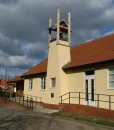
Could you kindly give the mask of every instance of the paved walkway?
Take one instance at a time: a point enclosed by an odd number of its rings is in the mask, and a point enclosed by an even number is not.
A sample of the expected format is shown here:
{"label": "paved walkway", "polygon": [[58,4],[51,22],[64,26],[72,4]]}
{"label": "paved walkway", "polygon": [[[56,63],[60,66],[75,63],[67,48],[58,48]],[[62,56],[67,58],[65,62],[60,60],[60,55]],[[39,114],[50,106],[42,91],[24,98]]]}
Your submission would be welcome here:
{"label": "paved walkway", "polygon": [[43,114],[36,112],[34,112],[30,110],[24,108],[12,106],[2,105],[0,103],[0,130],[113,130],[113,129],[106,127],[108,128],[101,126],[97,126],[99,125],[93,124],[83,123],[78,121],[67,119],[62,118],[49,115]]}

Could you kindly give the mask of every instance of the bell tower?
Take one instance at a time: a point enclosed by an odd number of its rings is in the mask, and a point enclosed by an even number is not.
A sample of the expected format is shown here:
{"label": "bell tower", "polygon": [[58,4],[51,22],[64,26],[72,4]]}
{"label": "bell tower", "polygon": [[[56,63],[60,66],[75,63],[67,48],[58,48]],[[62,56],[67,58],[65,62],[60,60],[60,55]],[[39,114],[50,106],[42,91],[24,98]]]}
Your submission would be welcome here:
{"label": "bell tower", "polygon": [[[70,22],[71,24],[70,18],[71,16],[69,12],[68,14],[67,23],[63,18],[61,21],[60,14],[60,10],[58,7],[57,12],[57,21],[55,25],[52,24],[52,19],[49,19],[49,25],[48,32],[49,30],[48,37],[48,61],[47,70],[46,87],[47,88],[46,90],[48,95],[46,97],[48,97],[48,102],[46,98],[47,103],[49,102],[53,104],[55,104],[59,102],[59,98],[58,97],[63,94],[67,92],[68,92],[67,74],[63,71],[62,67],[66,64],[71,61],[70,50],[70,37],[71,29]],[[52,84],[54,84],[54,88],[53,86]],[[51,97],[53,94],[53,98]]]}
{"label": "bell tower", "polygon": [[60,8],[58,8],[57,11],[57,21],[55,25],[53,27],[52,23],[52,19],[49,19],[49,26],[48,31],[49,29],[48,39],[49,47],[51,42],[52,43],[54,41],[56,41],[56,44],[59,44],[57,45],[61,44],[62,46],[61,41],[64,41],[64,44],[62,45],[65,45],[69,47],[70,47],[70,40],[71,26],[71,15],[69,11],[67,20],[66,22],[63,18],[61,21],[60,14]]}

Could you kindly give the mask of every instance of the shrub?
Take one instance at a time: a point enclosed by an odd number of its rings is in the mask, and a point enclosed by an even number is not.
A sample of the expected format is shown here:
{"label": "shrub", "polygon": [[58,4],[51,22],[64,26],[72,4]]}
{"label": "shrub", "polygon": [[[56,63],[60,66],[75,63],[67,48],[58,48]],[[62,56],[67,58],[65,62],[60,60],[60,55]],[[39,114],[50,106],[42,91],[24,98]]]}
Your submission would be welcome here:
{"label": "shrub", "polygon": [[0,87],[0,97],[4,97],[5,95],[5,91],[4,93]]}

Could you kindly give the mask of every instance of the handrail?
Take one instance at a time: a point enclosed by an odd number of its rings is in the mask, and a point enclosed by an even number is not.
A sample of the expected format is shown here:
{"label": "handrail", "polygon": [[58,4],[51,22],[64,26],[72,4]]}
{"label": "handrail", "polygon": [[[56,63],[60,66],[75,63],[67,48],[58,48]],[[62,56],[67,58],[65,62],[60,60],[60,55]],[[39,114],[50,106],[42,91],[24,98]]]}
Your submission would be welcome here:
{"label": "handrail", "polygon": [[69,92],[64,94],[60,96],[58,97],[61,97],[67,95]]}
{"label": "handrail", "polygon": [[[114,96],[114,95],[102,94],[97,93],[100,95],[109,96]],[[85,94],[85,92],[70,92],[71,93],[81,93]],[[87,93],[90,94],[92,93]],[[96,93],[95,95],[97,95]],[[63,95],[62,94],[62,96],[63,96]],[[69,92],[68,92],[68,93],[69,93]]]}
{"label": "handrail", "polygon": [[[62,102],[67,100],[69,104],[70,102],[71,104],[71,99],[74,98],[78,99],[79,103],[78,101],[79,105],[82,99],[86,101],[87,101],[87,105],[89,105],[89,101],[92,101],[92,97],[89,97],[89,94],[90,94],[92,93],[80,92],[68,92],[64,94],[59,97],[60,99],[61,97],[61,103],[64,103]],[[112,104],[113,103],[114,103],[113,99],[111,98],[114,97],[114,95],[102,94],[94,94],[94,99],[93,99],[96,103],[97,101],[97,107],[99,107],[101,101],[102,102],[107,102],[109,105],[109,110],[111,110]],[[78,94],[78,96],[76,95],[71,95],[74,94]],[[105,95],[106,99],[103,99]],[[87,97],[86,98],[87,93],[88,95]],[[82,95],[83,94],[85,95]]]}
{"label": "handrail", "polygon": [[22,94],[28,97],[30,96],[30,98],[37,98],[35,99],[37,100],[32,100],[37,102],[39,100],[36,99],[39,99],[41,100],[38,102],[42,103],[42,97],[34,96],[32,95]]}

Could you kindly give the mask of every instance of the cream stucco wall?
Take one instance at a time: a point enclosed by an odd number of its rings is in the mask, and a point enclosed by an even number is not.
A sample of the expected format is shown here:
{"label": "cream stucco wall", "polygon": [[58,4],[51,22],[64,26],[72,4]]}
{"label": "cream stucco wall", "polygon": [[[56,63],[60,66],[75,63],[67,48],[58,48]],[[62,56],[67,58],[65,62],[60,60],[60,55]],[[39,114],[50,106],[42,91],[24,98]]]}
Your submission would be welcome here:
{"label": "cream stucco wall", "polygon": [[[63,66],[70,61],[70,48],[68,42],[62,41],[60,40],[58,44],[57,41],[52,42],[49,46],[48,59],[47,78],[46,76],[46,89],[44,90],[40,90],[40,85],[41,87],[40,80],[42,79],[38,78],[33,78],[33,86],[32,90],[28,90],[29,86],[29,80],[27,79],[26,78],[24,88],[25,88],[24,93],[27,94],[31,95],[36,96],[42,97],[42,101],[46,103],[52,104],[56,104],[60,103],[60,98],[58,97],[65,93],[69,91],[68,86],[67,79],[67,75],[62,69]],[[51,87],[51,78],[56,78],[56,87]],[[54,97],[52,99],[51,94],[52,93],[54,93]]]}
{"label": "cream stucco wall", "polygon": [[33,83],[32,88],[33,89],[29,90],[29,79],[28,78],[24,80],[24,94],[35,96],[40,97],[42,97],[42,101],[43,100],[45,93],[45,91],[41,89],[41,78],[35,77],[33,79]]}
{"label": "cream stucco wall", "polygon": [[[99,94],[114,95],[114,89],[109,89],[109,72],[108,68],[104,68],[106,69],[100,69],[96,70],[96,74],[95,72],[96,76],[96,93]],[[107,102],[101,102],[100,105],[100,107],[109,108],[109,103]],[[102,95],[98,97],[101,98],[98,100],[102,100],[109,101],[109,96]],[[114,101],[114,96],[111,97],[112,102]],[[114,103],[112,103],[112,105],[113,110],[114,108]]]}
{"label": "cream stucco wall", "polygon": [[[75,73],[71,71],[71,72],[67,74],[68,78],[67,76],[68,80],[69,92],[84,92],[84,85],[85,87],[84,82],[85,84],[84,79],[84,72],[75,72]],[[78,98],[71,98],[70,102],[73,103],[79,103],[79,100]],[[74,97],[79,97],[79,93],[71,93],[71,95],[69,96]],[[85,97],[84,96],[84,94],[81,94],[81,98]],[[81,103],[83,103],[83,100],[81,100],[80,99]],[[65,95],[67,96],[63,98],[67,98],[68,95]]]}
{"label": "cream stucco wall", "polygon": [[74,73],[69,73],[68,76],[68,86],[70,86],[69,89],[69,91],[73,92],[77,92],[75,91],[79,92],[83,92],[84,90],[84,72],[78,72]]}
{"label": "cream stucco wall", "polygon": [[104,68],[106,69],[102,69],[96,70],[95,75],[96,73],[96,93],[101,93],[105,94],[112,95],[114,94],[114,89],[109,89],[109,72],[108,68]]}
{"label": "cream stucco wall", "polygon": [[[114,89],[109,89],[109,73],[108,68],[102,69],[101,67],[100,69],[96,69],[95,72],[95,93],[98,94],[106,94],[104,95],[99,95],[99,100],[108,101],[109,101],[109,96],[105,96],[108,95],[114,95]],[[74,72],[72,71],[67,74],[68,82],[67,82],[69,87],[69,91],[71,92],[85,92],[85,72]],[[107,102],[103,102],[99,101],[99,107],[106,108],[108,109],[109,107],[109,103]],[[73,103],[79,103],[79,99],[77,98],[71,98],[70,102]],[[79,97],[79,93],[78,94],[74,93],[71,93],[71,97]],[[80,100],[81,104],[85,104],[84,101],[84,99],[82,99]],[[111,100],[113,103],[114,99],[114,96],[111,96]],[[83,94],[81,94],[81,98],[85,98],[85,95]],[[114,103],[111,104],[112,109],[114,109]],[[94,105],[94,106],[98,106],[97,105],[98,102],[96,101]],[[69,96],[67,95],[65,96],[63,97],[66,98]],[[97,100],[97,96],[95,96],[96,100]],[[68,102],[69,102],[69,100],[65,101]]]}
{"label": "cream stucco wall", "polygon": [[[67,75],[62,69],[63,66],[70,61],[70,47],[68,46],[68,42],[62,41],[60,40],[58,44],[57,41],[55,41],[51,43],[50,44],[48,58],[48,63],[47,76],[46,85],[47,89],[46,89],[48,97],[50,97],[51,92],[55,93],[54,94],[54,98],[53,99],[51,98],[46,99],[46,101],[45,102],[53,104],[57,104],[61,101],[60,100],[59,96],[69,91],[68,88],[67,79]],[[57,87],[53,88],[50,86],[51,78],[56,78],[56,86]]]}

